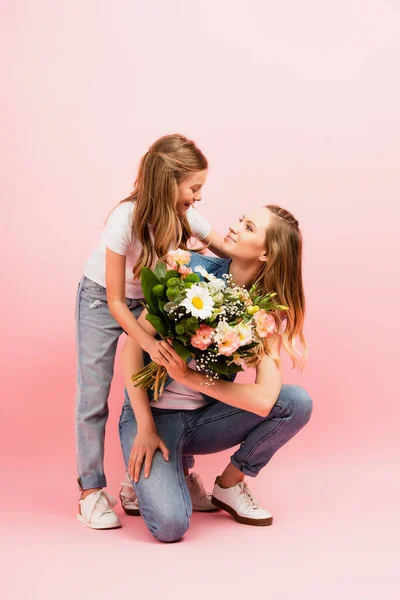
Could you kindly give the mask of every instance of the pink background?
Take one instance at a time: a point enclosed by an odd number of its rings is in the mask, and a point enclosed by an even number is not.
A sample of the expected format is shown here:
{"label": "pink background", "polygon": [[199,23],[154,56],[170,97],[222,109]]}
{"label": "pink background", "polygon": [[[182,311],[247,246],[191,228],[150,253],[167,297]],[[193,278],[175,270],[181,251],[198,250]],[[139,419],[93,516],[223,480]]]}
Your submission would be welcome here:
{"label": "pink background", "polygon": [[[399,50],[400,8],[397,2],[373,0],[324,2],[216,1],[183,2],[3,0],[0,7],[2,90],[0,102],[2,121],[1,168],[2,190],[1,246],[2,266],[2,404],[1,433],[3,589],[5,598],[110,598],[132,593],[137,597],[189,598],[230,594],[290,599],[343,597],[362,600],[397,597],[395,571],[398,556],[399,446],[398,359],[399,251]],[[210,171],[199,210],[221,232],[244,211],[261,204],[276,203],[295,213],[304,234],[304,277],[308,304],[306,334],[311,356],[303,374],[285,368],[285,381],[302,384],[315,400],[312,422],[276,456],[262,475],[249,483],[276,519],[273,528],[241,527],[225,514],[196,515],[183,543],[167,546],[153,542],[141,520],[121,515],[124,528],[110,532],[93,532],[74,521],[77,498],[73,428],[75,380],[74,302],[83,264],[99,240],[102,223],[111,208],[131,190],[140,157],[158,136],[179,131],[195,140],[210,160]],[[122,380],[118,364],[110,401],[106,464],[110,492],[117,495],[123,468],[116,427],[122,401]],[[197,459],[197,468],[209,488],[230,454]]]}

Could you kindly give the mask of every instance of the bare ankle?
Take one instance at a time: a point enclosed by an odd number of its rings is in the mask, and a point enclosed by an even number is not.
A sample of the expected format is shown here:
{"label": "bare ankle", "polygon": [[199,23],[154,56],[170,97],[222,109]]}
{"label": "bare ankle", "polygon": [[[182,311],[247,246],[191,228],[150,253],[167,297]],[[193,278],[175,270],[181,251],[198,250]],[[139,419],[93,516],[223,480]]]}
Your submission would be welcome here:
{"label": "bare ankle", "polygon": [[96,492],[101,490],[103,488],[89,488],[91,489],[84,490],[81,492],[81,496],[80,499],[84,499],[85,498],[89,495]]}
{"label": "bare ankle", "polygon": [[219,478],[219,486],[226,489],[227,488],[233,487],[240,482],[244,480],[245,475],[231,463],[225,468],[222,474]]}

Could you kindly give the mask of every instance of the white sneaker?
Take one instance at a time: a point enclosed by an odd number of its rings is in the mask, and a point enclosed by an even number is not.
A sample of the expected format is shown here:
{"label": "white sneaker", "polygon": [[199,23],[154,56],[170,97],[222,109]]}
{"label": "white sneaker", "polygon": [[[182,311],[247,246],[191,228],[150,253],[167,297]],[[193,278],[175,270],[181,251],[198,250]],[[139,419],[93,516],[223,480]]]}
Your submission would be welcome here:
{"label": "white sneaker", "polygon": [[135,491],[128,475],[126,471],[124,481],[120,483],[122,487],[119,494],[121,505],[126,514],[130,516],[140,516],[140,513],[138,499]]}
{"label": "white sneaker", "polygon": [[81,512],[81,514],[77,514],[78,521],[93,529],[109,529],[121,527],[121,524],[116,514],[112,509],[117,503],[116,499],[102,490],[89,494],[86,498],[79,501]]}
{"label": "white sneaker", "polygon": [[185,477],[189,492],[191,497],[193,510],[202,512],[211,511],[216,511],[218,508],[212,503],[211,498],[211,494],[207,493],[200,477],[197,473],[191,473]]}
{"label": "white sneaker", "polygon": [[244,524],[259,526],[265,526],[272,525],[273,519],[272,514],[259,506],[259,502],[252,494],[245,481],[243,481],[230,488],[222,488],[219,484],[219,477],[217,477],[215,483],[212,496],[212,501],[214,505],[231,514],[237,522]]}

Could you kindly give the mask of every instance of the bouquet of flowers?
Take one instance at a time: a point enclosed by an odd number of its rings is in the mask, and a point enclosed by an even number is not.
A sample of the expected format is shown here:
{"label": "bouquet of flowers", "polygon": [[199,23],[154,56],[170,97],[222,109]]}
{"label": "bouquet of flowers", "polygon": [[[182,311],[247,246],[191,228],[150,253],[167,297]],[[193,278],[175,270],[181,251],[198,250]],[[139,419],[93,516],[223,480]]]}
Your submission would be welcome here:
{"label": "bouquet of flowers", "polygon": [[[276,293],[272,292],[262,296],[254,285],[249,291],[235,283],[230,275],[224,275],[222,280],[210,274],[201,266],[194,267],[194,272],[186,265],[190,262],[191,254],[181,249],[167,255],[167,266],[159,261],[153,271],[146,267],[142,268],[140,278],[148,313],[146,317],[162,338],[171,340],[174,349],[184,361],[191,357],[196,360],[196,368],[206,374],[207,385],[211,385],[220,375],[230,375],[243,370],[243,366],[254,358],[263,343],[264,339],[274,335],[277,330],[276,319],[272,312],[288,310],[287,307],[277,304],[274,299]],[[136,387],[153,389],[155,401],[161,396],[168,374],[164,367],[152,362],[131,377]],[[205,279],[201,282],[199,274]]]}

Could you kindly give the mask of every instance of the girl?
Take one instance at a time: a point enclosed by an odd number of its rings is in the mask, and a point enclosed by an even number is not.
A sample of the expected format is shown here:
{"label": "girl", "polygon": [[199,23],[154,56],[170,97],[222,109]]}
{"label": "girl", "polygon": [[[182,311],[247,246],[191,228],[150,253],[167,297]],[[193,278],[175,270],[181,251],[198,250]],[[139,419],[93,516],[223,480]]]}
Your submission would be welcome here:
{"label": "girl", "polygon": [[141,301],[143,297],[139,277],[142,266],[152,266],[171,249],[185,248],[192,234],[207,243],[218,252],[223,241],[211,230],[211,226],[193,209],[194,203],[201,200],[201,191],[206,179],[208,166],[206,158],[193,142],[180,135],[168,135],[155,142],[141,160],[134,191],[113,210],[107,219],[100,245],[86,263],[83,277],[78,286],[76,316],[78,362],[77,369],[76,430],[79,485],[81,491],[77,519],[90,527],[101,529],[119,527],[121,523],[112,509],[116,500],[101,490],[107,485],[103,466],[105,428],[108,415],[108,400],[118,339],[123,331],[153,358],[157,357],[159,343],[136,321],[142,309]]}
{"label": "girl", "polygon": [[[165,367],[173,380],[163,393],[158,403],[148,402],[147,392],[134,387],[129,377],[144,364],[140,346],[131,337],[127,340],[123,352],[126,387],[126,399],[120,419],[120,436],[123,452],[139,501],[140,511],[150,532],[160,541],[171,542],[180,539],[188,528],[192,508],[182,468],[182,457],[189,454],[207,454],[222,451],[240,444],[220,476],[216,478],[212,498],[213,505],[228,512],[240,523],[263,526],[272,524],[272,515],[261,507],[244,480],[245,475],[255,477],[277,451],[309,421],[313,403],[307,392],[298,386],[283,385],[279,358],[282,344],[288,352],[294,364],[299,366],[306,355],[306,346],[302,331],[305,307],[302,279],[302,239],[297,220],[286,210],[271,205],[257,210],[231,227],[223,242],[223,249],[232,259],[226,260],[207,256],[193,255],[190,267],[201,265],[219,278],[228,271],[237,283],[248,287],[257,282],[264,293],[276,291],[278,301],[289,308],[274,341],[266,340],[262,354],[255,359],[256,373],[255,383],[236,383],[220,380],[205,391],[205,375],[191,368],[178,356],[166,341],[160,343],[152,358]],[[165,447],[163,453],[155,452],[161,439]],[[301,353],[295,349],[295,338],[299,339],[302,348]],[[141,315],[140,320],[150,333],[151,328]]]}

